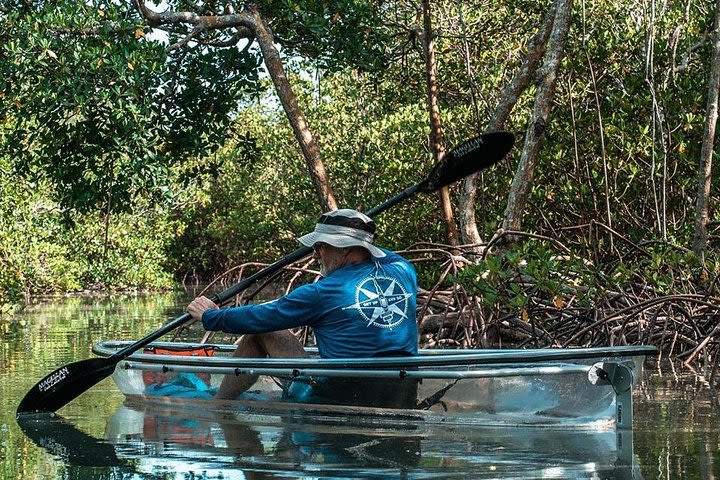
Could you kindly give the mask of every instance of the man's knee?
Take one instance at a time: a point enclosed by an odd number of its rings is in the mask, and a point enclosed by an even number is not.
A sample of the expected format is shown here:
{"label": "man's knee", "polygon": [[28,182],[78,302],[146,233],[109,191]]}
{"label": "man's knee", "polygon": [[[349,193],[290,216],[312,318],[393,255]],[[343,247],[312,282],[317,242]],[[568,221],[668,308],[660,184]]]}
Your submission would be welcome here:
{"label": "man's knee", "polygon": [[295,336],[287,330],[281,331],[253,334],[247,334],[243,336],[243,340],[249,343],[266,346],[272,344],[276,344],[293,343],[298,342]]}
{"label": "man's knee", "polygon": [[251,349],[259,351],[270,357],[300,357],[305,356],[305,351],[299,340],[288,330],[256,334],[248,334],[244,335],[238,347],[238,351],[247,351]]}

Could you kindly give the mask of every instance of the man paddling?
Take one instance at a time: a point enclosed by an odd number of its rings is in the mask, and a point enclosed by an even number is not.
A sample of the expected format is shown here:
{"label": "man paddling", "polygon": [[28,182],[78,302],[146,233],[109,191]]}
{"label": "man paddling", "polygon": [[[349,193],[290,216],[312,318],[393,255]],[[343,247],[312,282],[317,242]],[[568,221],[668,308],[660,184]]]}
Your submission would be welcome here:
{"label": "man paddling", "polygon": [[[272,302],[222,309],[206,297],[198,297],[187,307],[194,320],[202,321],[205,330],[244,334],[234,355],[240,357],[279,358],[308,357],[302,345],[288,329],[307,325],[312,326],[320,356],[324,358],[339,358],[417,355],[418,333],[415,319],[417,288],[415,268],[401,256],[373,245],[376,227],[371,218],[356,210],[342,209],[322,214],[313,232],[298,238],[302,244],[313,248],[323,276],[319,282],[302,286]],[[411,406],[417,386],[414,381],[399,382],[389,390],[386,382],[322,379],[312,384],[291,382],[285,390],[285,395],[296,401],[328,401],[334,403],[361,403],[376,406]],[[256,383],[257,376],[228,376],[222,382],[216,398],[233,399]]]}

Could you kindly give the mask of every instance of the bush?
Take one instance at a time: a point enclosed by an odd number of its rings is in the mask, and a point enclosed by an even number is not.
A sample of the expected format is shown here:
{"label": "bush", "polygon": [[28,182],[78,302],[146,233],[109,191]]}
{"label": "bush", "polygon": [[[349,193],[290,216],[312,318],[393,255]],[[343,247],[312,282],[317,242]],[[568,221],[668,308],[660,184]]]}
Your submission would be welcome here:
{"label": "bush", "polygon": [[0,251],[0,304],[5,311],[22,302],[30,295],[71,292],[91,288],[121,289],[132,288],[164,288],[172,285],[172,276],[165,268],[164,246],[172,235],[166,213],[150,207],[135,215],[121,214],[111,217],[107,249],[104,244],[104,223],[101,215],[75,216],[71,226],[66,221],[66,217],[55,204],[48,200],[51,187],[45,184],[31,184],[11,175],[10,162],[0,158]]}

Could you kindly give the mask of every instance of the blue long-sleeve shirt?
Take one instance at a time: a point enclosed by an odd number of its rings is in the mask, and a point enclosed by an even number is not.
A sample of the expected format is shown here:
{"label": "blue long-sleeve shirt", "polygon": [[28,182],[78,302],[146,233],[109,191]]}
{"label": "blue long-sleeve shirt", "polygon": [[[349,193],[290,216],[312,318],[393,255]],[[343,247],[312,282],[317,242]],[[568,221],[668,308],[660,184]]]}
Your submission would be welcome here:
{"label": "blue long-sleeve shirt", "polygon": [[368,357],[393,352],[417,353],[418,334],[415,314],[416,310],[417,280],[415,269],[407,260],[392,252],[385,250],[386,256],[360,264],[349,265],[336,270],[316,283],[302,286],[272,302],[231,308],[206,310],[202,318],[204,329],[238,334],[253,333],[264,333],[307,325],[313,328],[320,355],[324,358]]}

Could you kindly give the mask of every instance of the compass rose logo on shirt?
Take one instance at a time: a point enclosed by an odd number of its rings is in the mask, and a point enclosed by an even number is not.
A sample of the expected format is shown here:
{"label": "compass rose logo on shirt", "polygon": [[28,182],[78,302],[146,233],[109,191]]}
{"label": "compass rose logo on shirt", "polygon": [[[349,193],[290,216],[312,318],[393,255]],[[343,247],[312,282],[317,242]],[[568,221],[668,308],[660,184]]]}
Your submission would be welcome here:
{"label": "compass rose logo on shirt", "polygon": [[406,313],[408,305],[408,299],[411,295],[406,292],[404,288],[397,280],[383,276],[370,276],[363,280],[356,288],[355,303],[343,309],[354,308],[358,310],[362,318],[367,322],[367,326],[373,326],[381,328],[394,328],[408,317]]}

